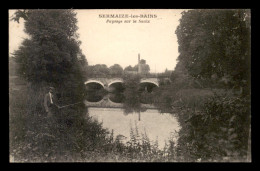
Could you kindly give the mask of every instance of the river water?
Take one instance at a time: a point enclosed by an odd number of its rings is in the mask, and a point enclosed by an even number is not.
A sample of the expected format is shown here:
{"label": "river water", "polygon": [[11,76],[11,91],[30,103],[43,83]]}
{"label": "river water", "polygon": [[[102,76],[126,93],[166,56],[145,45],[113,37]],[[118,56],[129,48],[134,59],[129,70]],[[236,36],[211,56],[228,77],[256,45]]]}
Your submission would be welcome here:
{"label": "river water", "polygon": [[[121,96],[116,96],[112,94],[110,94],[103,97],[103,99],[97,98],[92,95],[85,100],[85,104],[88,108],[88,114],[92,119],[102,123],[103,127],[108,129],[111,132],[113,132],[114,137],[119,137],[121,142],[125,143],[131,139],[131,133],[139,136],[140,139],[146,137],[148,138],[151,144],[157,144],[159,149],[163,149],[167,143],[169,145],[169,140],[173,141],[177,144],[178,134],[179,129],[180,131],[180,126],[178,122],[176,117],[172,114],[168,113],[161,113],[151,104],[141,104],[141,110],[135,110],[126,112],[124,102]],[[120,97],[121,100],[115,100],[116,97]],[[116,103],[112,101],[118,101]]]}

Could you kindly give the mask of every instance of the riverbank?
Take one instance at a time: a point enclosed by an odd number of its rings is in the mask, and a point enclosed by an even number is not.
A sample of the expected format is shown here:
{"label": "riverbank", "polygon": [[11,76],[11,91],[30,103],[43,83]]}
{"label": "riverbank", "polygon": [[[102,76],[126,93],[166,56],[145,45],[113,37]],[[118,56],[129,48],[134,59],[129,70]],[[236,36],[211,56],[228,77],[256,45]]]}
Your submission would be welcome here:
{"label": "riverbank", "polygon": [[86,116],[87,110],[83,104],[61,110],[56,112],[53,118],[47,119],[43,106],[43,98],[45,93],[46,93],[44,89],[35,89],[25,82],[19,90],[16,90],[16,84],[15,80],[9,92],[9,107],[10,111],[9,115],[10,135],[10,158],[11,162],[97,162],[127,162],[176,161],[173,157],[172,146],[162,151],[150,143],[146,138],[139,135],[137,129],[132,130],[131,139],[126,146],[125,144],[121,143],[119,137],[115,136],[102,127],[102,124],[97,122]]}
{"label": "riverbank", "polygon": [[11,162],[52,162],[75,161],[79,161],[84,159],[83,152],[86,151],[91,151],[101,148],[106,141],[106,130],[102,128],[101,124],[97,123],[85,118],[86,111],[84,104],[78,105],[57,111],[52,118],[46,118],[46,113],[43,106],[43,99],[45,92],[47,91],[39,87],[36,89],[33,88],[23,80],[19,80],[23,84],[17,83],[17,79],[10,79],[9,100],[9,124],[10,130],[9,135],[10,139],[10,147],[9,149]]}
{"label": "riverbank", "polygon": [[172,85],[167,86],[162,86],[160,90],[156,92],[155,101],[155,105],[163,112],[168,112],[177,114],[178,120],[181,126],[181,130],[179,132],[179,137],[177,149],[177,158],[179,161],[192,162],[196,161],[211,162],[241,162],[250,161],[251,155],[250,147],[249,149],[247,144],[251,141],[249,136],[250,132],[250,97],[240,94],[239,91],[235,91],[228,89],[188,88],[175,89]]}

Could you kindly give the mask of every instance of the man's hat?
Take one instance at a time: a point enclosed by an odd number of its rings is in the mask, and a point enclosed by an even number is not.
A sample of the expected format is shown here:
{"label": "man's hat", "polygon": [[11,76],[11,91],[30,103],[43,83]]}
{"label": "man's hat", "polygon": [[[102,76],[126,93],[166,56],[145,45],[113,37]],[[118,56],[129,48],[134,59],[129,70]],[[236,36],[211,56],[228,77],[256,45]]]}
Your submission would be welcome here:
{"label": "man's hat", "polygon": [[53,87],[49,87],[49,90],[54,90],[56,88]]}

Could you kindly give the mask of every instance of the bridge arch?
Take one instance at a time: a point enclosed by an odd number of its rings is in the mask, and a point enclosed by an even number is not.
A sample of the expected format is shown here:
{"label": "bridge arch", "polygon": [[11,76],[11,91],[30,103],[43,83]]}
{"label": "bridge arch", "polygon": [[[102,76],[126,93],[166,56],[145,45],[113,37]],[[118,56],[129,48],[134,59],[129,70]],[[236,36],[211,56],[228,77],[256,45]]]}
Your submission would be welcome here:
{"label": "bridge arch", "polygon": [[115,83],[122,83],[123,85],[124,81],[120,79],[117,80],[114,80],[108,84],[108,87],[111,87],[109,86]]}
{"label": "bridge arch", "polygon": [[140,84],[145,83],[150,83],[156,85],[158,87],[159,87],[159,83],[154,81],[146,80],[142,80],[141,79]]}
{"label": "bridge arch", "polygon": [[103,88],[105,88],[105,86],[101,81],[95,80],[89,80],[84,83],[86,85],[90,83],[96,83],[102,85]]}

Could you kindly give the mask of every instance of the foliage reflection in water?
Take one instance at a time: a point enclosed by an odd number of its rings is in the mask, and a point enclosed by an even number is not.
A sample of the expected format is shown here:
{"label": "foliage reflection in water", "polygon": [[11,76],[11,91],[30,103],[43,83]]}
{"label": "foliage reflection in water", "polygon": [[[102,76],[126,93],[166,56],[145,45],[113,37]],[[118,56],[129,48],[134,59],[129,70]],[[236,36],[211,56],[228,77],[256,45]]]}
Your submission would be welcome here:
{"label": "foliage reflection in water", "polygon": [[[148,140],[150,144],[154,145],[157,144],[159,149],[162,149],[171,141],[176,143],[180,127],[176,117],[169,113],[161,113],[151,104],[149,100],[151,95],[145,92],[136,92],[129,93],[127,90],[122,93],[115,93],[103,94],[103,99],[95,104],[90,105],[86,104],[88,107],[88,115],[97,121],[102,122],[104,128],[106,128],[114,134],[115,138],[120,140],[120,142],[126,144],[134,140],[137,144],[141,144],[144,140]],[[88,96],[94,99],[86,99],[92,101],[97,98],[94,96]],[[92,95],[99,94],[100,93],[92,93]]]}
{"label": "foliage reflection in water", "polygon": [[167,144],[169,140],[171,140],[176,142],[177,138],[177,133],[180,128],[177,120],[172,114],[166,113],[160,114],[157,110],[153,109],[149,109],[144,112],[126,114],[122,108],[102,108],[88,107],[88,113],[93,119],[97,120],[103,124],[103,127],[108,129],[111,131],[113,130],[114,135],[124,137],[122,142],[126,142],[130,140],[131,136],[131,130],[139,130],[134,132],[135,136],[141,138],[139,139],[141,142],[142,135],[147,135],[152,144],[158,142],[158,147],[163,148],[166,142]]}

